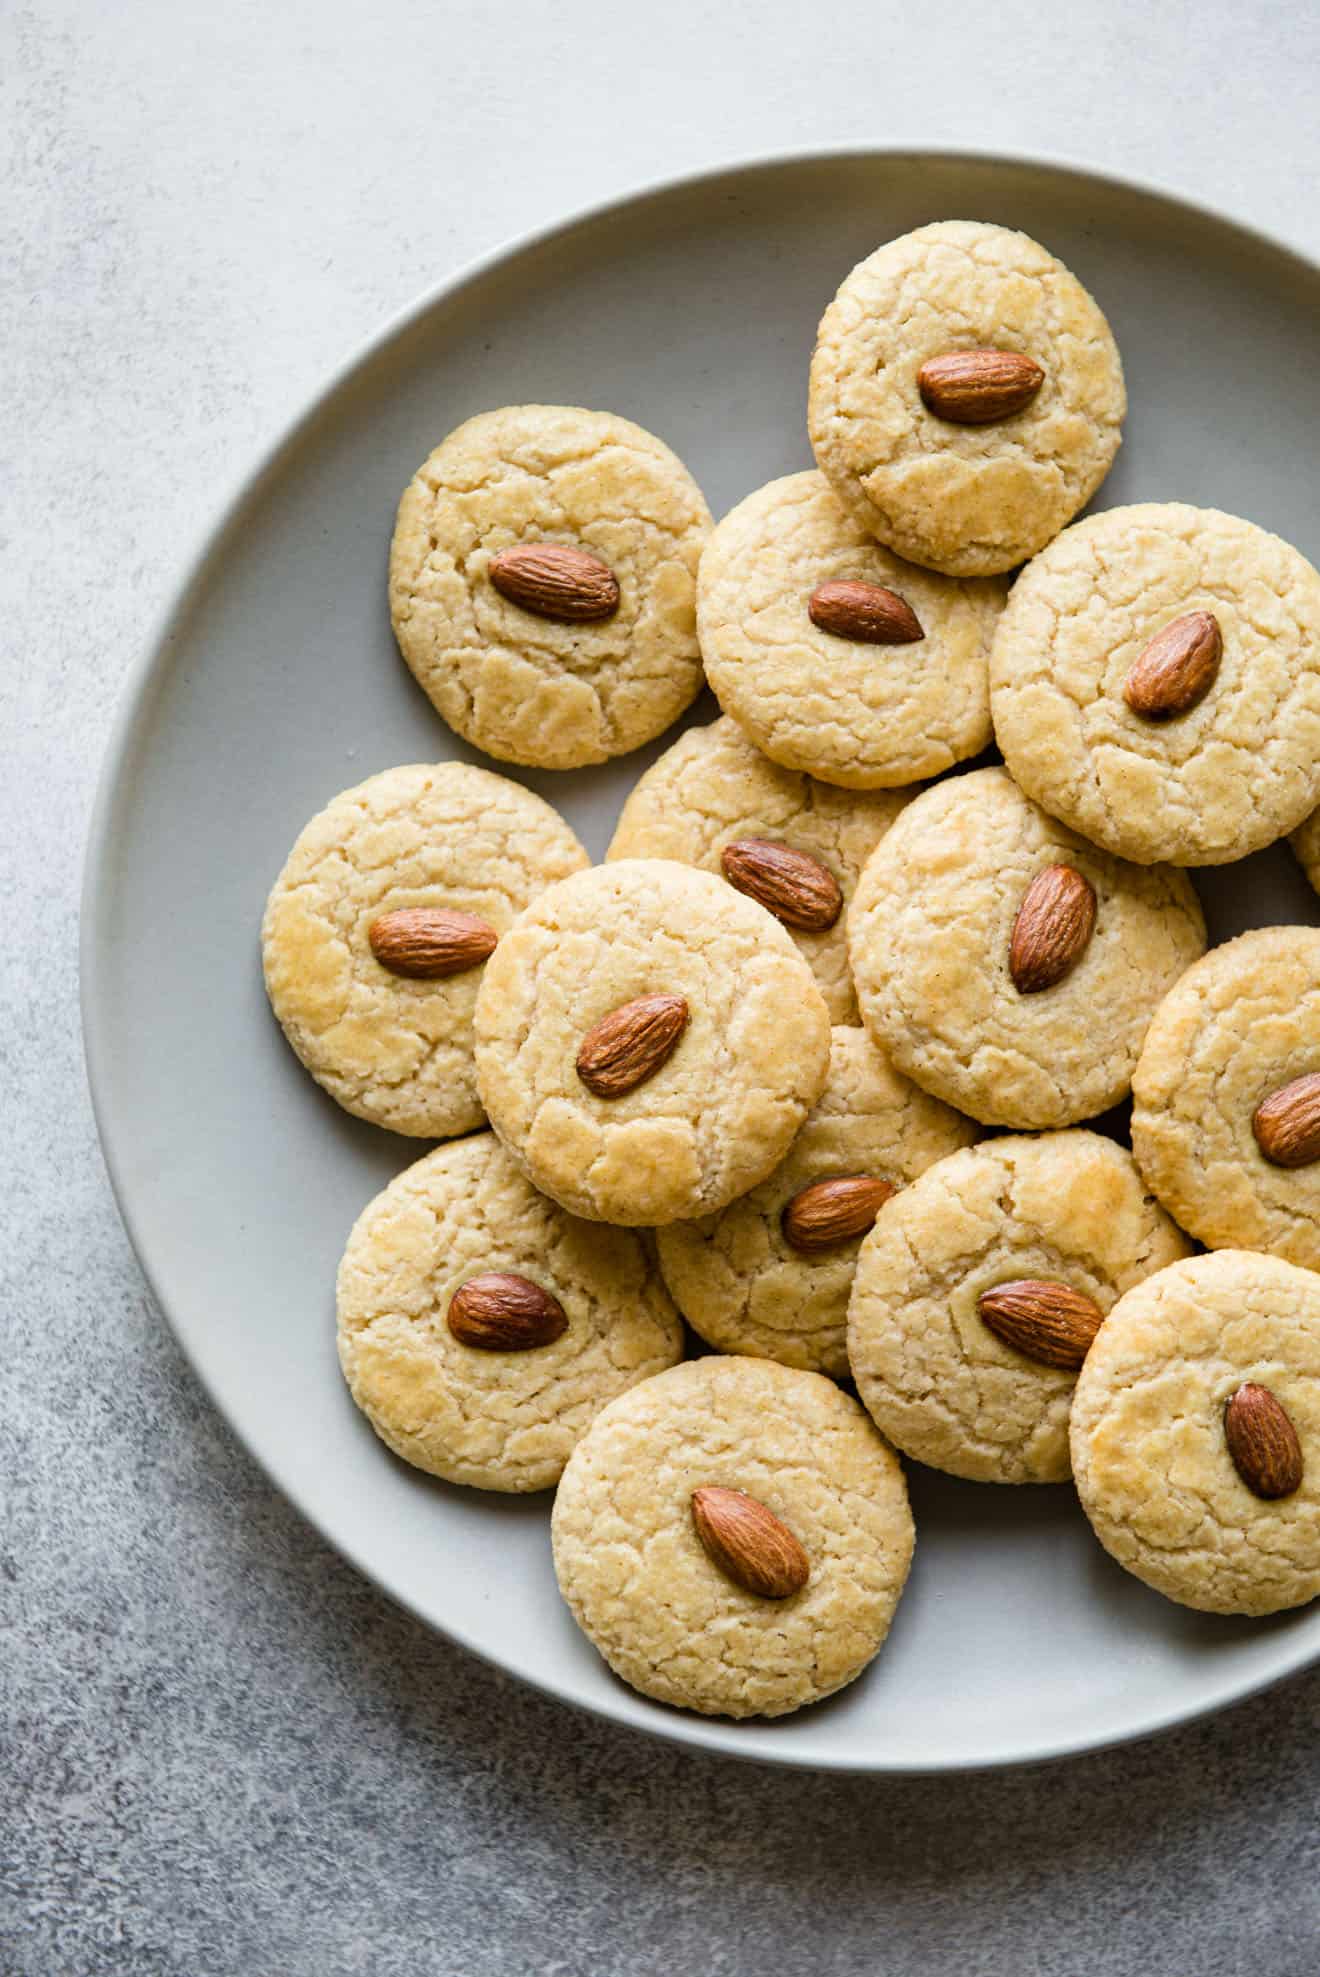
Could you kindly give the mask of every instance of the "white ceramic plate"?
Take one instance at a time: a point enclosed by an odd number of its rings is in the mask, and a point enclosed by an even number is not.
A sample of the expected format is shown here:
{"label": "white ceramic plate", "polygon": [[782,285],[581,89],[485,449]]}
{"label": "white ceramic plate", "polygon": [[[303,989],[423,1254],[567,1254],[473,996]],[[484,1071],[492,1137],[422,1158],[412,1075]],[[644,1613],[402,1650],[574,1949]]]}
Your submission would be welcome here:
{"label": "white ceramic plate", "polygon": [[[365,1201],[424,1148],[352,1120],[316,1089],[282,1040],[263,999],[256,932],[265,894],[299,828],[335,791],[389,765],[470,754],[436,717],[395,653],[385,606],[385,559],[397,496],[428,448],[468,414],[509,401],[569,402],[619,410],[665,437],[696,473],[717,515],[768,478],[811,464],[803,421],[807,364],[817,319],[846,270],[879,242],[934,217],[977,217],[1023,228],[1061,254],[1107,310],[1123,353],[1132,397],[1127,439],[1101,502],[1180,498],[1241,512],[1320,558],[1314,451],[1320,420],[1320,270],[1267,241],[1166,197],[1059,167],[957,156],[858,154],[782,160],[662,187],[505,250],[423,300],[344,370],[248,481],[211,536],[132,681],[110,750],[92,832],[84,905],[84,1015],[91,1080],[109,1167],[130,1234],[162,1307],[215,1402],[275,1481],[329,1540],[395,1598],[457,1641],[560,1697],[676,1740],[757,1758],[867,1772],[954,1768],[1042,1758],[1146,1733],[1237,1698],[1320,1654],[1320,1609],[1255,1624],[1198,1616],[1166,1603],[1119,1571],[1092,1540],[1069,1488],[993,1489],[913,1471],[918,1561],[888,1645],[866,1676],[836,1699],[776,1724],[730,1725],[663,1710],[616,1683],[557,1600],[548,1541],[549,1498],[503,1499],[435,1484],[391,1458],[350,1403],[335,1364],[332,1281],[344,1237]],[[1315,901],[1281,846],[1201,885],[1214,939],[1260,922],[1316,919]],[[557,803],[598,856],[625,794],[659,746],[594,772],[521,778]]]}

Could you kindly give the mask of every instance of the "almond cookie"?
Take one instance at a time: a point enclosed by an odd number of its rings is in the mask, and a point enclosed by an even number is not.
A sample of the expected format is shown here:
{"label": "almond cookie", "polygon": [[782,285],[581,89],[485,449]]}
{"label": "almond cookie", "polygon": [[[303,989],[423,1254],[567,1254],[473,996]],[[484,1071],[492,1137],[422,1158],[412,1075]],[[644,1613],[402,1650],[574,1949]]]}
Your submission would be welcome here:
{"label": "almond cookie", "polygon": [[987,654],[1006,592],[1001,582],[955,582],[907,564],[884,548],[841,505],[821,473],[805,472],[772,483],[743,500],[717,526],[702,557],[698,589],[698,621],[707,677],[722,707],[771,760],[829,782],[856,789],[892,788],[935,775],[984,748],[991,738]]}
{"label": "almond cookie", "polygon": [[1072,1460],[1082,1505],[1101,1543],[1123,1567],[1168,1598],[1203,1611],[1262,1615],[1303,1604],[1320,1593],[1320,1277],[1280,1259],[1242,1251],[1224,1250],[1173,1264],[1127,1292],[1110,1314],[1078,1378],[1072,1413]]}
{"label": "almond cookie", "polygon": [[909,1569],[915,1536],[900,1464],[855,1401],[818,1375],[755,1359],[710,1357],[665,1372],[604,1408],[569,1460],[555,1500],[552,1524],[554,1563],[561,1591],[576,1621],[617,1675],[644,1694],[679,1707],[730,1717],[780,1716],[844,1687],[872,1660],[886,1636]]}
{"label": "almond cookie", "polygon": [[1132,1149],[1149,1186],[1184,1227],[1212,1249],[1252,1246],[1320,1271],[1320,928],[1286,926],[1256,929],[1212,950],[1174,986],[1154,1015],[1133,1077]]}
{"label": "almond cookie", "polygon": [[1125,1096],[1152,1011],[1173,982],[1205,950],[1205,925],[1197,897],[1186,875],[1171,868],[1129,866],[1081,840],[1024,797],[1004,769],[991,768],[952,779],[914,799],[873,854],[858,885],[849,917],[850,958],[864,1023],[901,1071],[930,1092],[981,1122],[1023,1128],[1062,1126],[1093,1116]]}
{"label": "almond cookie", "polygon": [[772,763],[749,743],[733,721],[724,718],[705,728],[690,729],[639,779],[623,808],[607,858],[660,857],[714,871],[767,907],[787,927],[810,966],[835,1023],[857,1022],[857,1008],[847,961],[846,909],[863,864],[908,799],[905,793],[848,794]]}
{"label": "almond cookie", "polygon": [[474,417],[448,436],[421,467],[401,499],[390,557],[389,606],[402,657],[452,729],[497,759],[550,768],[572,768],[628,752],[664,730],[694,698],[703,683],[694,612],[696,569],[712,517],[688,470],[659,439],[617,414],[535,404],[505,408]]}
{"label": "almond cookie", "polygon": [[941,1160],[883,1207],[858,1259],[848,1318],[848,1352],[860,1396],[880,1428],[901,1451],[932,1466],[976,1482],[1051,1483],[1069,1477],[1068,1420],[1076,1372],[1116,1300],[1151,1273],[1187,1254],[1190,1247],[1169,1218],[1149,1198],[1131,1157],[1113,1141],[1091,1132],[1072,1130],[1034,1138],[1000,1137]]}
{"label": "almond cookie", "polygon": [[553,1486],[578,1439],[602,1406],[628,1388],[679,1361],[683,1328],[639,1236],[576,1221],[534,1190],[492,1134],[483,1132],[434,1151],[396,1178],[363,1212],[351,1233],[338,1275],[339,1360],[354,1399],[383,1441],[406,1462],[449,1481],[483,1489],[523,1493]]}
{"label": "almond cookie", "polygon": [[880,248],[850,273],[821,322],[810,373],[809,428],[817,463],[861,525],[904,558],[962,577],[1006,571],[1043,547],[1082,508],[1107,474],[1120,443],[1126,400],[1121,360],[1103,313],[1074,276],[1045,249],[1022,233],[980,222],[950,221],[927,225]]}
{"label": "almond cookie", "polygon": [[1009,768],[1028,795],[1096,843],[1135,862],[1209,866],[1240,859],[1300,825],[1320,798],[1320,574],[1291,546],[1243,519],[1182,504],[1145,504],[1106,511],[1070,529],[1022,572],[999,624],[991,659],[992,707],[997,738]]}
{"label": "almond cookie", "polygon": [[757,1184],[777,1164],[825,1084],[831,1030],[823,999],[787,931],[767,911],[711,874],[664,860],[627,860],[599,866],[549,889],[520,918],[486,966],[476,1011],[478,1087],[491,1122],[536,1185],[574,1213],[602,1221],[649,1226],[713,1211]]}
{"label": "almond cookie", "polygon": [[349,1112],[403,1134],[441,1138],[470,1130],[483,1121],[472,1061],[472,1017],[484,960],[513,919],[545,886],[587,865],[587,855],[569,827],[551,807],[520,785],[480,768],[451,762],[390,769],[339,795],[305,827],[271,893],[263,921],[263,959],[269,1000],[293,1049],[316,1080]]}
{"label": "almond cookie", "polygon": [[665,1281],[685,1317],[703,1339],[723,1352],[751,1354],[843,1378],[848,1372],[846,1345],[847,1304],[860,1244],[884,1200],[939,1159],[977,1138],[973,1124],[896,1073],[861,1028],[833,1029],[829,1077],[824,1091],[780,1166],[766,1181],[713,1217],[671,1224],[657,1233],[658,1254]]}

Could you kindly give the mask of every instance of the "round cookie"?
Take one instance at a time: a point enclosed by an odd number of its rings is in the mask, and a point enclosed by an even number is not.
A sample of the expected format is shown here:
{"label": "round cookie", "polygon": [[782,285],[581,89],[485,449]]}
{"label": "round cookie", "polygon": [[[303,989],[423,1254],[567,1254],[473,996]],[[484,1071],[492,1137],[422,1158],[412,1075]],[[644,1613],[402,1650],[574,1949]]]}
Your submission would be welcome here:
{"label": "round cookie", "polygon": [[1320,1072],[1320,928],[1287,926],[1256,929],[1213,949],[1178,981],[1155,1012],[1133,1077],[1132,1149],[1148,1184],[1178,1221],[1211,1249],[1252,1246],[1320,1271],[1320,1140],[1311,1161],[1291,1167],[1268,1157],[1252,1129],[1257,1107],[1287,1085]]}
{"label": "round cookie", "polygon": [[[696,696],[703,682],[694,613],[696,567],[712,521],[703,496],[685,467],[661,440],[617,414],[537,404],[502,408],[470,419],[445,439],[419,470],[401,499],[390,556],[388,600],[403,659],[452,729],[498,759],[550,768],[572,768],[628,752],[664,730]],[[604,564],[617,586],[617,606],[601,617],[547,615],[495,586],[492,559],[529,544],[561,545]]]}
{"label": "round cookie", "polygon": [[1312,888],[1320,893],[1320,810],[1316,810],[1291,835],[1291,846]]}
{"label": "round cookie", "polygon": [[[1106,475],[1120,444],[1126,398],[1120,357],[1103,313],[1075,277],[1041,246],[1020,232],[977,222],[947,221],[928,225],[884,245],[851,271],[821,322],[810,372],[809,431],[817,462],[846,506],[876,537],[908,560],[962,577],[1006,571],[1044,547],[1086,503]],[[931,410],[918,382],[924,366],[949,354],[975,351],[1017,352],[1043,370],[1043,380],[1025,407],[986,423],[962,423]]]}
{"label": "round cookie", "polygon": [[[338,1343],[341,1365],[354,1399],[383,1441],[406,1462],[449,1481],[483,1489],[522,1492],[552,1487],[578,1439],[603,1405],[636,1383],[675,1364],[682,1355],[682,1326],[642,1241],[629,1231],[599,1228],[573,1219],[534,1190],[492,1134],[483,1132],[431,1152],[399,1176],[364,1209],[351,1234],[338,1273]],[[567,1326],[553,1341],[521,1350],[488,1349],[458,1340],[448,1321],[454,1295],[465,1282],[492,1272],[524,1277],[559,1303]]]}
{"label": "round cookie", "polygon": [[[703,554],[698,582],[698,626],[709,682],[723,708],[766,755],[785,766],[848,788],[869,789],[900,786],[941,773],[990,743],[988,654],[1006,590],[999,581],[958,582],[900,561],[842,506],[821,474],[806,471],[772,483],[747,497],[718,524]],[[915,615],[901,620],[891,602],[880,620],[881,643],[859,636],[868,618],[829,587],[847,583],[879,587]]]}
{"label": "round cookie", "polygon": [[1099,1134],[1074,1130],[1034,1138],[1001,1137],[946,1157],[886,1204],[861,1250],[849,1309],[848,1352],[860,1396],[881,1430],[907,1455],[971,1481],[1050,1484],[1069,1476],[1068,1420],[1076,1370],[1032,1357],[991,1329],[980,1314],[981,1295],[1022,1279],[1064,1284],[1105,1313],[1141,1278],[1188,1253],[1189,1246],[1169,1218],[1150,1199],[1128,1152]]}
{"label": "round cookie", "polygon": [[[779,1716],[830,1694],[855,1678],[878,1651],[888,1631],[909,1568],[915,1536],[900,1464],[855,1401],[818,1375],[752,1359],[707,1357],[664,1373],[604,1408],[569,1460],[555,1500],[552,1524],[554,1563],[561,1591],[575,1619],[617,1675],[647,1696],[706,1714]],[[782,1599],[744,1590],[707,1554],[693,1521],[692,1494],[707,1487],[744,1492],[766,1507],[804,1548],[810,1575],[801,1589]]]}
{"label": "round cookie", "polygon": [[[1205,926],[1197,897],[1186,875],[1171,868],[1127,866],[1072,834],[1024,797],[1004,770],[993,768],[950,779],[914,799],[876,850],[858,883],[849,918],[850,959],[864,1023],[900,1071],[937,1096],[983,1123],[1022,1128],[1056,1127],[1094,1116],[1125,1096],[1152,1010],[1183,970],[1205,950]],[[1020,913],[1032,911],[1027,892],[1059,865],[1081,875],[1096,897],[1095,929],[1070,970],[1052,985],[1024,993],[1009,964]]]}
{"label": "round cookie", "polygon": [[606,858],[659,857],[721,873],[721,855],[727,846],[744,839],[769,839],[823,863],[839,887],[844,905],[833,925],[812,929],[789,925],[789,931],[811,967],[834,1023],[857,1022],[857,1007],[847,961],[846,910],[862,866],[907,801],[906,793],[847,793],[772,763],[752,746],[734,722],[725,717],[708,727],[688,729],[638,781],[624,805]]}
{"label": "round cookie", "polygon": [[390,769],[337,796],[301,833],[268,899],[262,933],[265,980],[272,1007],[293,1049],[318,1082],[349,1112],[403,1134],[440,1138],[471,1130],[483,1121],[472,1061],[472,1017],[483,968],[477,965],[442,979],[411,979],[382,966],[371,946],[369,930],[385,914],[414,908],[442,908],[478,917],[500,934],[545,886],[587,865],[587,855],[566,822],[545,802],[521,786],[481,768],[450,762]]}
{"label": "round cookie", "polygon": [[[1245,1251],[1224,1250],[1167,1267],[1128,1292],[1108,1317],[1079,1376],[1072,1409],[1072,1459],[1081,1503],[1101,1543],[1121,1565],[1155,1590],[1184,1605],[1204,1611],[1261,1615],[1302,1604],[1320,1594],[1320,1277],[1285,1261]],[[1230,1456],[1225,1421],[1227,1404],[1244,1384],[1266,1387],[1288,1415],[1301,1447],[1301,1486],[1272,1499],[1255,1494]]]}
{"label": "round cookie", "polygon": [[713,1217],[671,1224],[657,1232],[658,1257],[667,1286],[686,1318],[703,1339],[722,1352],[751,1354],[842,1378],[849,1373],[846,1344],[847,1307],[861,1236],[806,1250],[786,1239],[783,1214],[802,1191],[839,1178],[866,1175],[901,1189],[937,1160],[976,1139],[976,1127],[895,1072],[862,1029],[838,1027],[833,1030],[829,1076],[825,1089],[782,1163],[768,1179]]}
{"label": "round cookie", "polygon": [[[713,1211],[758,1183],[776,1165],[823,1087],[829,1060],[829,1020],[822,997],[788,933],[765,910],[711,874],[664,860],[623,860],[591,869],[549,889],[524,913],[487,962],[476,1011],[477,1085],[492,1124],[538,1187],[574,1213],[597,1220],[647,1226]],[[578,1052],[605,1018],[648,995],[685,1001],[687,1022],[660,1067],[620,1095],[598,1096],[578,1073]]]}
{"label": "round cookie", "polygon": [[[1133,861],[1209,865],[1237,860],[1300,825],[1320,798],[1320,574],[1289,544],[1240,518],[1175,502],[1111,509],[1068,530],[1021,573],[1000,620],[991,657],[992,708],[997,739],[1009,768],[1028,795],[1098,844]],[[1131,676],[1139,658],[1171,625],[1170,641],[1201,628],[1183,665],[1159,671],[1161,688],[1154,702]],[[1125,698],[1125,689],[1156,712],[1135,711]]]}

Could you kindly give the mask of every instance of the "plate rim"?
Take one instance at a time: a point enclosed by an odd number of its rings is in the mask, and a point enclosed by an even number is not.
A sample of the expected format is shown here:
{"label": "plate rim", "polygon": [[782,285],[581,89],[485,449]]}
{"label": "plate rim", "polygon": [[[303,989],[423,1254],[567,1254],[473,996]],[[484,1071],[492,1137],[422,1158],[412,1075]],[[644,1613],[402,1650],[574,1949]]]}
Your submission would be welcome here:
{"label": "plate rim", "polygon": [[100,969],[108,947],[100,907],[117,850],[114,816],[135,734],[172,662],[174,637],[187,623],[194,601],[221,567],[228,540],[324,413],[361,372],[432,312],[529,251],[654,200],[787,168],[869,163],[1006,167],[1085,181],[1173,207],[1291,263],[1306,277],[1320,280],[1320,261],[1271,231],[1151,179],[1112,171],[1066,154],[971,146],[807,145],[736,158],[635,184],[524,232],[513,234],[426,287],[354,346],[278,428],[211,511],[162,606],[158,608],[119,685],[88,819],[79,902],[79,1004],[84,1057],[94,1122],[112,1195],[139,1268],[179,1351],[207,1399],[264,1477],[337,1555],[419,1623],[507,1677],[613,1726],[669,1744],[749,1763],[850,1776],[909,1777],[979,1773],[1056,1762],[1157,1737],[1252,1698],[1320,1660],[1320,1637],[1290,1648],[1288,1635],[1265,1672],[1225,1680],[1185,1706],[1175,1704],[1114,1732],[1047,1736],[1034,1745],[967,1759],[938,1756],[889,1764],[874,1757],[740,1746],[736,1723],[677,1711],[640,1720],[626,1713],[627,1691],[614,1703],[583,1696],[554,1679],[511,1670],[496,1654],[418,1607],[406,1593],[384,1582],[370,1562],[328,1532],[314,1503],[284,1478],[219,1399],[159,1283],[127,1189],[107,1092],[114,1041],[101,1014]]}

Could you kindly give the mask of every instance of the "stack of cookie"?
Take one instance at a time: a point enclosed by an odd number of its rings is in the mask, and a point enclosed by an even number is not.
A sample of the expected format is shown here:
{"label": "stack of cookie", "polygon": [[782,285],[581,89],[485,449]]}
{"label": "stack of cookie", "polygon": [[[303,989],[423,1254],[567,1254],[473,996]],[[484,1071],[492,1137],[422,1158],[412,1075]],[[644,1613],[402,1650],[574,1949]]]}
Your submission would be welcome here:
{"label": "stack of cookie", "polygon": [[[263,943],[270,1000],[301,1061],[343,1107],[391,1131],[446,1142],[404,1171],[360,1216],[339,1269],[339,1356],[354,1399],[395,1454],[452,1484],[557,1492],[551,1530],[560,1589],[609,1665],[647,1695],[710,1713],[780,1715],[853,1680],[884,1642],[914,1548],[900,1454],[981,1483],[1074,1483],[1099,1539],[1124,1566],[1177,1601],[1216,1611],[1268,1613],[1320,1593],[1320,1110],[1320,929],[1268,928],[1211,951],[1189,867],[1235,860],[1288,833],[1319,881],[1320,577],[1297,551],[1244,520],[1179,504],[1122,507],[1073,524],[1115,458],[1126,408],[1120,355],[1096,302],[1043,247],[1003,227],[935,224],[882,247],[847,278],[819,327],[808,412],[817,467],[751,493],[716,527],[691,475],[660,440],[614,414],[520,406],[472,418],[432,453],[402,498],[390,563],[390,606],[403,657],[451,728],[502,762],[571,769],[629,751],[668,728],[708,680],[723,718],[684,733],[636,784],[598,867],[552,807],[511,780],[460,762],[392,769],[337,797],[302,833],[268,902]],[[1132,1150],[1082,1125],[1133,1094]],[[1003,763],[946,776],[997,740]]]}

